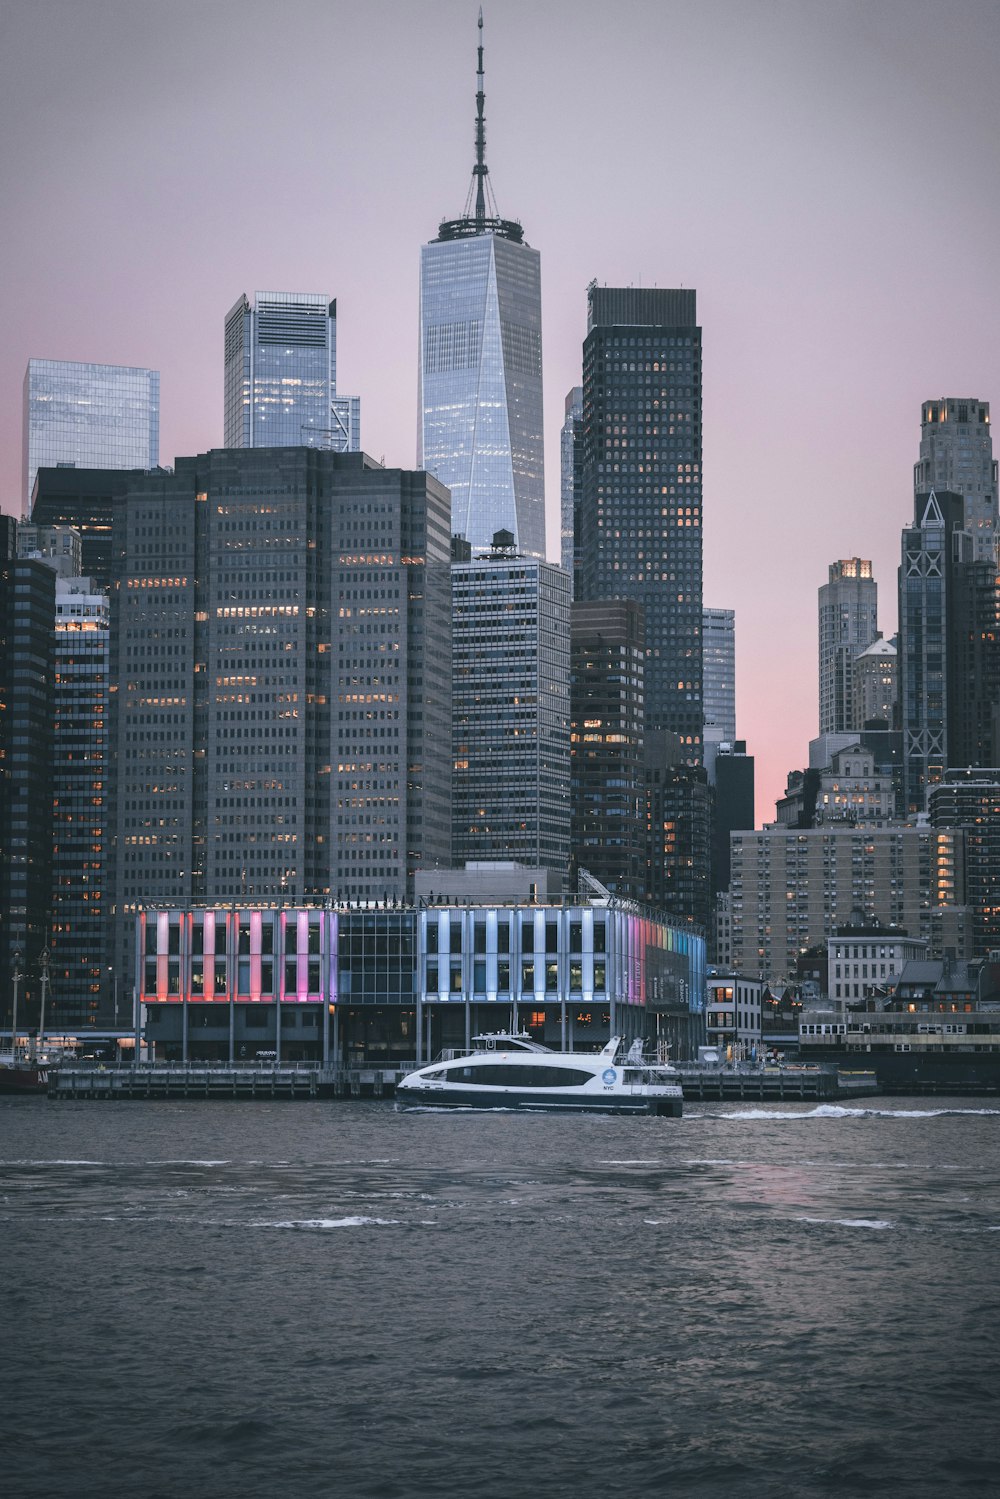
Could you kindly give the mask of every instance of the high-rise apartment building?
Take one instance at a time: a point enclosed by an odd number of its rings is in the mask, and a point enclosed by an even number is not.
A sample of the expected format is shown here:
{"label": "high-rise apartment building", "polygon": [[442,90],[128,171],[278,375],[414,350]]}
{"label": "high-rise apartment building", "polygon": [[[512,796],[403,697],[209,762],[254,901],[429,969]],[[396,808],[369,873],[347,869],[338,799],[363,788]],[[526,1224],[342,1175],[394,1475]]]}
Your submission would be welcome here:
{"label": "high-rise apartment building", "polygon": [[453,862],[510,860],[567,874],[570,848],[570,581],[561,568],[518,553],[509,532],[500,532],[491,550],[452,564],[453,624]]}
{"label": "high-rise apartment building", "polygon": [[895,724],[898,707],[898,653],[895,643],[879,635],[854,658],[852,669],[852,721],[860,732],[868,721],[881,720],[890,728]]}
{"label": "high-rise apartment building", "polygon": [[710,783],[715,785],[715,761],[720,743],[732,744],[736,737],[735,652],[735,610],[704,608],[702,625],[703,659],[704,759]]}
{"label": "high-rise apartment building", "polygon": [[964,505],[964,529],[972,536],[973,559],[994,561],[996,544],[1000,536],[1000,520],[998,516],[998,465],[992,454],[989,403],[977,399],[951,397],[922,403],[920,456],[914,467],[914,496],[926,494],[933,490],[956,493],[962,496]]}
{"label": "high-rise apartment building", "polygon": [[564,423],[560,435],[560,467],[561,565],[574,581],[573,596],[577,597],[575,577],[579,562],[576,543],[579,521],[579,506],[582,487],[582,430],[583,394],[582,387],[575,387],[566,395]]}
{"label": "high-rise apartment building", "polygon": [[116,772],[114,789],[116,966],[125,973],[135,909],[153,903],[405,898],[418,865],[450,858],[451,608],[448,492],[427,474],[383,469],[362,455],[288,448],[219,450],[177,461],[175,474],[150,474],[138,482],[115,517],[116,585],[112,595],[112,739]]}
{"label": "high-rise apartment building", "polygon": [[676,733],[687,761],[702,762],[702,399],[701,332],[696,319],[695,291],[590,287],[588,292],[588,333],[584,344],[583,455],[581,514],[581,585],[583,598],[631,598],[643,606],[646,624],[645,702],[647,727]]}
{"label": "high-rise apartment building", "polygon": [[855,659],[877,636],[877,588],[870,561],[855,557],[830,564],[828,582],[818,589],[819,685],[819,734],[850,732],[863,726],[853,721],[853,664]]}
{"label": "high-rise apartment building", "polygon": [[30,359],[23,386],[23,440],[22,453],[24,514],[28,513],[37,470],[40,466],[118,469],[150,469],[159,462],[159,422],[160,376],[157,370],[61,360]]}
{"label": "high-rise apartment building", "polygon": [[983,957],[1000,948],[1000,767],[970,767],[948,769],[940,782],[930,788],[928,799],[929,820],[934,829],[961,829],[964,843],[965,898],[970,909],[973,940],[973,956]]}
{"label": "high-rise apartment building", "polygon": [[573,870],[584,869],[615,895],[634,900],[643,899],[646,882],[646,829],[644,772],[644,624],[641,607],[629,600],[575,602],[572,607],[571,701],[572,851]]}
{"label": "high-rise apartment building", "polygon": [[257,291],[253,305],[243,294],[225,317],[224,446],[229,447],[307,446],[335,452],[360,451],[360,399],[337,394],[337,303],[324,294]]}
{"label": "high-rise apartment building", "polygon": [[[856,919],[857,911],[866,919],[895,924],[911,936],[927,940],[935,953],[952,946],[959,957],[968,955],[970,928],[964,902],[960,833],[898,824],[865,827],[842,823],[805,829],[774,826],[751,832],[734,832],[731,838],[730,904],[733,965],[741,971],[761,973],[773,980],[793,978],[801,953],[826,941],[836,927]],[[877,969],[864,977],[883,980],[888,976]]]}
{"label": "high-rise apartment building", "polygon": [[432,473],[451,490],[453,531],[476,548],[489,546],[496,531],[509,530],[521,555],[545,558],[540,271],[539,253],[524,243],[521,224],[498,217],[489,187],[485,143],[482,19],[480,15],[477,82],[476,160],[464,216],[441,224],[436,239],[421,249],[418,466]]}

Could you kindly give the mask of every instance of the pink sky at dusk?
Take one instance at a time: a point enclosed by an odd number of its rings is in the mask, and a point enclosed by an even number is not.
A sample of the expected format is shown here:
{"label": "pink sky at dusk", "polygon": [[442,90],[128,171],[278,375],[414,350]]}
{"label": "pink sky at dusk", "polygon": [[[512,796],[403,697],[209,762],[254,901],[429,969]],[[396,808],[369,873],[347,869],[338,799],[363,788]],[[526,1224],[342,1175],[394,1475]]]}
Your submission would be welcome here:
{"label": "pink sky at dusk", "polygon": [[[900,528],[910,516],[921,401],[950,394],[1000,402],[1000,89],[1000,6],[993,0],[697,0],[620,0],[486,0],[487,157],[499,212],[520,219],[542,259],[549,555],[558,556],[559,433],[566,391],[579,381],[588,282],[695,287],[704,334],[705,604],[737,609],[738,731],[757,758],[757,819],[768,820],[788,769],[803,765],[816,727],[816,591],[833,559],[860,554],[874,560],[883,633],[893,633]],[[145,365],[161,370],[161,462],[222,444],[222,317],[243,290],[323,291],[338,299],[339,389],[362,397],[362,446],[395,467],[415,465],[418,247],[464,204],[472,164],[477,0],[283,0],[6,0],[0,15],[0,183],[4,332],[0,355],[0,507],[20,513],[22,379],[30,356]]]}

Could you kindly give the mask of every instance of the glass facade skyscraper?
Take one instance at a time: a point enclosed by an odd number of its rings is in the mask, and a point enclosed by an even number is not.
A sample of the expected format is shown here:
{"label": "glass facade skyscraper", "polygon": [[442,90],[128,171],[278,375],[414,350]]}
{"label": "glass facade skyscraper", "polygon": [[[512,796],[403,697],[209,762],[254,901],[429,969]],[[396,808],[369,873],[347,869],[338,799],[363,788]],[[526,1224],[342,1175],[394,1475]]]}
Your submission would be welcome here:
{"label": "glass facade skyscraper", "polygon": [[304,446],[335,452],[360,451],[360,399],[337,394],[337,303],[323,294],[257,291],[253,305],[242,295],[225,319],[225,387],[224,440],[226,448]]}
{"label": "glass facade skyscraper", "polygon": [[24,514],[28,512],[37,469],[41,466],[119,469],[150,469],[159,463],[159,372],[151,369],[59,360],[30,359],[25,376],[22,461]]}
{"label": "glass facade skyscraper", "polygon": [[715,783],[714,766],[719,743],[732,743],[736,736],[735,668],[735,610],[705,607],[703,611],[703,674],[704,760],[711,784]]}
{"label": "glass facade skyscraper", "polygon": [[599,288],[592,284],[588,294],[588,331],[584,347],[580,588],[585,599],[631,598],[644,606],[646,623],[645,706],[647,729],[666,729],[680,737],[684,760],[697,765],[702,759],[702,396],[701,337],[694,290]]}
{"label": "glass facade skyscraper", "polygon": [[472,179],[477,188],[474,213],[470,199],[464,217],[440,224],[438,238],[421,249],[418,466],[431,472],[452,491],[452,529],[476,548],[490,545],[496,531],[509,530],[520,553],[542,559],[545,554],[540,271],[539,253],[524,243],[521,225],[487,212],[482,48],[480,44],[477,103],[477,160]]}

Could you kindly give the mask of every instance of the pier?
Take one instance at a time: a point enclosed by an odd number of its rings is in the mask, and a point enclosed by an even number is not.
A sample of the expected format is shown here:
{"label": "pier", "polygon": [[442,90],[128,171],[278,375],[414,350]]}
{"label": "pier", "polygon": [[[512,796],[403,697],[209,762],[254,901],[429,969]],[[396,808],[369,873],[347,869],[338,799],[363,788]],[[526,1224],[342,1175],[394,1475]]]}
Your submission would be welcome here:
{"label": "pier", "polygon": [[[391,1066],[363,1065],[324,1066],[317,1063],[149,1063],[110,1065],[67,1063],[50,1071],[48,1097],[55,1100],[144,1099],[310,1100],[320,1098],[349,1099],[389,1099],[394,1097],[397,1082],[416,1067],[416,1062]],[[834,1068],[733,1068],[677,1063],[678,1079],[686,1101],[833,1101],[880,1092],[874,1071],[839,1072]]]}
{"label": "pier", "polygon": [[325,1067],[315,1063],[221,1064],[140,1063],[105,1066],[66,1064],[50,1072],[48,1097],[55,1100],[148,1099],[308,1100],[323,1097],[352,1098],[380,1098],[393,1096],[397,1080],[412,1068],[363,1066]]}
{"label": "pier", "polygon": [[679,1063],[676,1067],[686,1102],[693,1100],[710,1101],[844,1101],[845,1097],[857,1097],[877,1093],[879,1089],[874,1073],[867,1071],[840,1075],[836,1069],[784,1067],[780,1068],[726,1067]]}

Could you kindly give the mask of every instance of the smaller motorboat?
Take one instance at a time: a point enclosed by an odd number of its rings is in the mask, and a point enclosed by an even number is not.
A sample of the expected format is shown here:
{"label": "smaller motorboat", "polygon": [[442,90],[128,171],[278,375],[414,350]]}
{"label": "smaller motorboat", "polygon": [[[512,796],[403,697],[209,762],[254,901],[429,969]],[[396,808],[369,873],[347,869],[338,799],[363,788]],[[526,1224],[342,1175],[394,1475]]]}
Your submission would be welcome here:
{"label": "smaller motorboat", "polygon": [[682,1117],[683,1096],[677,1073],[667,1062],[644,1058],[642,1040],[635,1041],[625,1052],[621,1037],[613,1037],[600,1052],[556,1052],[521,1034],[502,1032],[474,1036],[471,1051],[446,1052],[432,1063],[408,1074],[396,1086],[397,1108],[458,1108],[641,1114]]}

